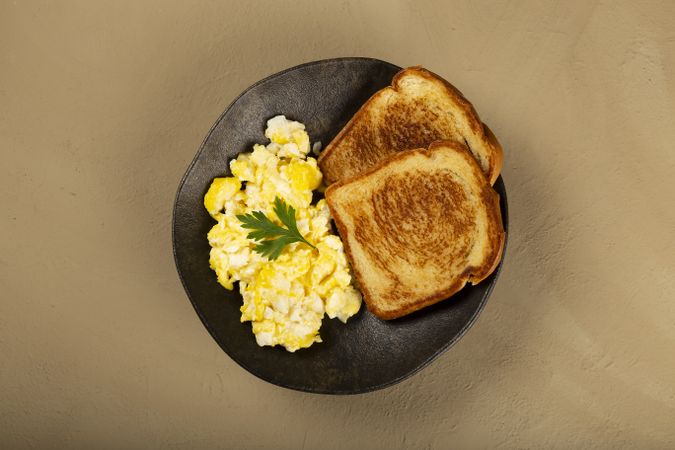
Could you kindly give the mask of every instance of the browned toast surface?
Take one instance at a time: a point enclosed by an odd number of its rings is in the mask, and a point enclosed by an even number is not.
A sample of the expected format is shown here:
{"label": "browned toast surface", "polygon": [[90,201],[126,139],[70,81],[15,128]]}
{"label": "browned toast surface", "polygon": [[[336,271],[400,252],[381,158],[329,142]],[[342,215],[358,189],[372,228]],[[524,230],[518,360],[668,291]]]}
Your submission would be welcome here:
{"label": "browned toast surface", "polygon": [[397,318],[451,296],[469,282],[476,285],[492,272],[500,260],[504,241],[504,233],[499,206],[499,198],[473,157],[464,146],[452,141],[434,142],[429,148],[403,151],[351,179],[331,185],[326,191],[325,196],[343,242],[359,286],[369,310],[384,320]]}
{"label": "browned toast surface", "polygon": [[397,151],[416,148],[427,148],[430,143],[439,140],[454,140],[468,146],[492,185],[498,176],[502,165],[503,154],[500,144],[489,129],[483,124],[471,103],[465,99],[461,92],[441,77],[421,67],[412,67],[401,71],[395,75],[390,86],[375,93],[359,110],[319,157],[319,164],[325,179],[330,183],[349,178],[371,167]]}

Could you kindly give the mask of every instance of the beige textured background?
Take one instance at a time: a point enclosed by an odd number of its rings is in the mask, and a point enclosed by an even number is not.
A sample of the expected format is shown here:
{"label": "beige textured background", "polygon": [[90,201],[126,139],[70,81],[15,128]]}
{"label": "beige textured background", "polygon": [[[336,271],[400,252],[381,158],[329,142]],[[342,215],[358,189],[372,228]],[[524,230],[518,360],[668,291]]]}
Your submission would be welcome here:
{"label": "beige textured background", "polygon": [[[386,2],[248,2],[127,1],[123,2],[2,2],[0,8],[0,284],[0,446],[7,448],[230,448],[675,448],[675,81],[675,2],[515,2],[451,3],[429,0]],[[304,394],[269,385],[248,374],[223,354],[201,325],[178,281],[171,253],[170,224],[172,204],[179,179],[214,120],[241,90],[264,76],[305,61],[347,55],[373,56],[402,65],[422,64],[445,76],[466,93],[503,143],[506,153],[504,175],[510,199],[511,237],[505,269],[484,314],[465,338],[422,373],[392,388],[358,397],[335,397]]]}

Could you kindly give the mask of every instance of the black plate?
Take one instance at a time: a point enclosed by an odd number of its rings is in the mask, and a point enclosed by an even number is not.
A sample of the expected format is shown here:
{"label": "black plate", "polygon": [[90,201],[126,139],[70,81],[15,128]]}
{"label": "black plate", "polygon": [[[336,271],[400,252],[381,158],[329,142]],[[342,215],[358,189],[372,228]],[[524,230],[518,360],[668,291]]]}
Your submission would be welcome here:
{"label": "black plate", "polygon": [[[252,143],[265,143],[264,128],[268,118],[280,114],[305,123],[311,140],[327,144],[366,100],[376,91],[390,84],[392,77],[400,68],[390,63],[368,58],[341,58],[307,63],[270,76],[244,91],[224,112],[212,128],[181,181],[175,201],[173,223],[173,241],[175,262],[184,287],[198,315],[209,332],[226,353],[245,369],[264,380],[284,387],[316,393],[347,394],[361,393],[389,386],[417,372],[457,341],[472,324],[484,306],[497,278],[501,265],[488,279],[476,286],[467,286],[452,298],[403,318],[388,322],[377,319],[364,308],[345,325],[335,319],[324,318],[320,332],[323,342],[291,354],[280,347],[257,347],[250,323],[239,323],[242,300],[235,285],[235,291],[228,291],[217,283],[215,274],[209,267],[209,245],[205,235],[215,223],[203,207],[203,197],[213,178],[229,174],[228,161],[239,153],[251,151]],[[501,206],[505,229],[507,225],[507,209],[505,187],[500,177],[494,187],[501,196]]]}

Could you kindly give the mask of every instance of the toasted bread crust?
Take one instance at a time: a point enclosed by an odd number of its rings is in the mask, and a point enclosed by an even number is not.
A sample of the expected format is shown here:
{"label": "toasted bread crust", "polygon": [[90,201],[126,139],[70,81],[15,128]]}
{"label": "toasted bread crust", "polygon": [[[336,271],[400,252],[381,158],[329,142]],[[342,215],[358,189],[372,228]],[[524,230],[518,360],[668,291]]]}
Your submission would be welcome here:
{"label": "toasted bread crust", "polygon": [[487,140],[493,148],[493,158],[491,166],[491,171],[489,175],[489,180],[491,185],[494,185],[501,172],[503,165],[504,158],[503,149],[501,145],[498,141],[496,137],[487,124],[483,123],[484,135]]}
{"label": "toasted bread crust", "polygon": [[[415,66],[400,71],[393,77],[391,85],[382,89],[374,94],[357,112],[326,148],[319,157],[318,162],[326,180],[331,183],[347,178],[354,174],[345,172],[344,161],[340,148],[346,137],[355,132],[355,125],[363,121],[367,121],[367,116],[382,97],[393,95],[401,90],[401,82],[407,77],[421,77],[443,87],[445,93],[461,111],[467,121],[472,133],[476,135],[487,150],[483,156],[487,161],[488,167],[486,175],[493,185],[500,173],[503,161],[503,153],[502,148],[494,135],[486,125],[482,123],[472,104],[465,98],[461,92],[447,81],[430,71],[419,66]],[[361,155],[364,161],[358,161],[361,166],[366,167],[374,164],[366,158],[379,159],[381,155]],[[463,140],[468,145],[465,138],[460,136],[442,136],[443,139]],[[405,150],[414,147],[420,147],[415,145],[408,145],[403,148],[390,149],[394,151]],[[422,144],[427,147],[431,142],[427,141]]]}
{"label": "toasted bread crust", "polygon": [[[499,204],[499,196],[490,186],[488,181],[470,152],[462,145],[454,141],[438,141],[433,143],[426,149],[414,149],[402,151],[350,179],[334,183],[327,188],[325,195],[330,211],[339,233],[342,237],[346,253],[368,309],[381,319],[388,320],[401,317],[447,298],[460,290],[469,282],[474,285],[485,279],[495,270],[501,259],[505,238]],[[362,183],[389,166],[396,164],[412,156],[421,154],[429,158],[440,147],[450,148],[461,155],[469,165],[472,165],[476,176],[482,177],[482,185],[477,193],[486,209],[489,218],[491,234],[489,238],[489,248],[486,252],[488,257],[478,265],[465,267],[462,273],[458,274],[450,285],[441,288],[429,295],[423,296],[405,304],[397,304],[395,308],[383,309],[377,295],[370,287],[370,281],[362,269],[362,265],[366,262],[357,260],[352,246],[351,231],[346,223],[344,214],[351,214],[335,203],[337,192],[344,186]]]}

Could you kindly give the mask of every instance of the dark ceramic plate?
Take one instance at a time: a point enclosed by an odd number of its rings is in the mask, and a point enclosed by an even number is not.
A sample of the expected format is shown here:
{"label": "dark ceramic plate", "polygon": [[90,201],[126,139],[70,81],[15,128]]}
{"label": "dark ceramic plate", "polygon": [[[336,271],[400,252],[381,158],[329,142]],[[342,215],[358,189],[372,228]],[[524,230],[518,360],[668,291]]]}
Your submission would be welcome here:
{"label": "dark ceramic plate", "polygon": [[[497,278],[501,265],[488,279],[476,286],[468,286],[450,299],[403,318],[388,322],[377,319],[363,307],[346,325],[335,319],[324,318],[321,330],[322,342],[292,354],[279,347],[257,347],[250,323],[239,323],[242,300],[236,288],[230,292],[219,285],[209,265],[209,245],[205,236],[214,223],[203,207],[203,197],[213,178],[229,173],[228,162],[240,152],[251,151],[252,143],[265,143],[264,130],[267,119],[280,113],[304,123],[312,141],[330,142],[348,120],[373,93],[390,84],[392,77],[400,68],[387,62],[366,58],[340,58],[309,63],[280,72],[257,83],[242,93],[225,111],[212,128],[181,181],[175,201],[173,223],[173,243],[175,260],[182,283],[198,315],[209,332],[226,353],[246,370],[266,381],[285,387],[303,391],[334,394],[355,394],[379,389],[396,383],[417,372],[457,341],[473,323],[484,306]],[[506,192],[501,177],[494,186],[500,195],[503,220],[507,228]]]}

